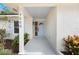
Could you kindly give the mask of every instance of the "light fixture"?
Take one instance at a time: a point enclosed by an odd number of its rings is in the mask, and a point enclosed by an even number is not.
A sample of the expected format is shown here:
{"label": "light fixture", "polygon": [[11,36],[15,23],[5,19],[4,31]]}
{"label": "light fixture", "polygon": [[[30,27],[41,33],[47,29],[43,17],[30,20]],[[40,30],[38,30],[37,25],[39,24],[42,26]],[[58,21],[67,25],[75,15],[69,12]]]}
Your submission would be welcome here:
{"label": "light fixture", "polygon": [[42,25],[44,23],[39,23],[39,25]]}

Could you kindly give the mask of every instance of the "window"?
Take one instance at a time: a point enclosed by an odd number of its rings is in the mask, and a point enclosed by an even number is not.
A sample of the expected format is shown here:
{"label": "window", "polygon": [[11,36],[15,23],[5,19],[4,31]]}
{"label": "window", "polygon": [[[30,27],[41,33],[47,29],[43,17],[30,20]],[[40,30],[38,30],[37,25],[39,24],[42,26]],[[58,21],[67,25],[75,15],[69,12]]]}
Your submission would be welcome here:
{"label": "window", "polygon": [[19,21],[14,21],[14,33],[19,33]]}

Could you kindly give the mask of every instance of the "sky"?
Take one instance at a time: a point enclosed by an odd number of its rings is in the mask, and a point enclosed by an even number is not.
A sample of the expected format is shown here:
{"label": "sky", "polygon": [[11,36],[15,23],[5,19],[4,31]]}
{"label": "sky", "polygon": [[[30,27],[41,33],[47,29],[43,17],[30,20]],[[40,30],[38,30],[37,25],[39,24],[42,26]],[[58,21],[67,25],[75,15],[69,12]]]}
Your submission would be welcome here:
{"label": "sky", "polygon": [[4,10],[6,8],[5,4],[1,3],[0,4],[0,10]]}
{"label": "sky", "polygon": [[11,12],[12,10],[7,6],[3,3],[0,3],[0,11],[5,10],[7,12]]}

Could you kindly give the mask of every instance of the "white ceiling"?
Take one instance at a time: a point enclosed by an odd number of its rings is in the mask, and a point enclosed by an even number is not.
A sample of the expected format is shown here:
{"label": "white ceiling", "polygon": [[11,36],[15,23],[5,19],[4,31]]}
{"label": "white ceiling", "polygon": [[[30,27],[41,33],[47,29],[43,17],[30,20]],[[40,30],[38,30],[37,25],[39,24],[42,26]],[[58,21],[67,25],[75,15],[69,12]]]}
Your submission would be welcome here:
{"label": "white ceiling", "polygon": [[50,11],[52,7],[27,7],[26,9],[31,16],[35,18],[37,17],[38,18],[44,18],[42,19],[46,18],[46,17]]}

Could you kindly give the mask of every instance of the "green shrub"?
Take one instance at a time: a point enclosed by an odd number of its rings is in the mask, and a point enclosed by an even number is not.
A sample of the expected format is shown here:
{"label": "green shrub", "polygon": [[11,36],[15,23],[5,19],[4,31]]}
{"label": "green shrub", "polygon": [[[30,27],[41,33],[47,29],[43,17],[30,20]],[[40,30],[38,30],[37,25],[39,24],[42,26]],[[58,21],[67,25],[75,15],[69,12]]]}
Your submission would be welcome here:
{"label": "green shrub", "polygon": [[[13,47],[17,47],[15,46],[19,45],[19,35],[17,35],[17,37],[16,35],[12,44]],[[24,33],[24,45],[29,41],[28,36],[30,35],[28,33]]]}
{"label": "green shrub", "polygon": [[1,49],[0,51],[0,55],[12,55],[12,51],[9,49]]}
{"label": "green shrub", "polygon": [[3,48],[4,46],[4,38],[6,35],[6,30],[4,29],[0,29],[0,43],[3,44]]}
{"label": "green shrub", "polygon": [[18,43],[19,45],[19,35],[17,35],[17,37],[16,35],[12,44],[12,48],[13,46],[15,48]]}
{"label": "green shrub", "polygon": [[28,37],[29,35],[30,34],[26,33],[24,35],[24,45],[29,41]]}
{"label": "green shrub", "polygon": [[0,29],[0,39],[3,39],[5,36],[6,30],[4,29]]}

